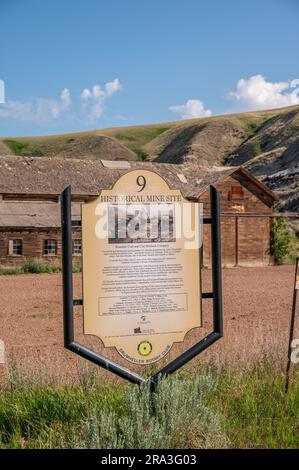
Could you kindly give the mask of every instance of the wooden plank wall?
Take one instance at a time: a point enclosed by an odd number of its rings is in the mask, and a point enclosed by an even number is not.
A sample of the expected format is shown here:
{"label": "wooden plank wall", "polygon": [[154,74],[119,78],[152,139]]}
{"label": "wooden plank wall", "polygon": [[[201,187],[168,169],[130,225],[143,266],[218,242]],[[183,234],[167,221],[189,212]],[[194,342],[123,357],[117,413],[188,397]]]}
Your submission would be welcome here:
{"label": "wooden plank wall", "polygon": [[[6,231],[2,229],[0,232],[0,264],[5,267],[14,266],[22,266],[28,259],[37,259],[42,261],[60,265],[61,261],[61,236],[60,229],[55,229],[43,230],[39,229],[21,230],[12,230]],[[9,255],[8,248],[9,239],[21,239],[23,242],[23,251],[22,255]],[[57,255],[44,255],[43,252],[44,239],[55,239],[57,242]],[[73,229],[73,239],[81,239],[81,231],[77,229]],[[80,261],[81,257],[80,255],[73,255],[73,259]]]}
{"label": "wooden plank wall", "polygon": [[[271,222],[272,208],[267,205],[251,192],[243,186],[243,198],[230,200],[229,195],[232,186],[239,186],[240,182],[233,177],[229,177],[216,187],[220,194],[221,208],[221,232],[222,254],[222,262],[223,266],[249,266],[268,265],[273,263],[273,258],[271,252]],[[204,266],[211,267],[210,226],[204,226]],[[199,200],[204,203],[204,212],[205,216],[210,216],[210,210],[209,191],[203,194]]]}

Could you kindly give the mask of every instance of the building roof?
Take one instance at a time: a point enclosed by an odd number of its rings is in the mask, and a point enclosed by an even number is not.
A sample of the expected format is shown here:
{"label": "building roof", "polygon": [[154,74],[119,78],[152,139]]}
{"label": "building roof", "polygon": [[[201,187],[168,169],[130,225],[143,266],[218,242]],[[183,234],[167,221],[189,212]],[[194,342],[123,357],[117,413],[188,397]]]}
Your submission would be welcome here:
{"label": "building roof", "polygon": [[[102,189],[111,189],[119,177],[129,171],[140,168],[151,170],[160,174],[173,189],[180,189],[184,197],[195,200],[208,190],[210,185],[216,185],[231,176],[245,186],[266,204],[271,206],[276,197],[266,186],[241,167],[219,167],[211,168],[201,167],[193,164],[185,165],[139,162],[93,160],[61,159],[42,157],[28,157],[6,156],[0,158],[0,195],[3,194],[3,199],[0,203],[0,227],[6,228],[60,228],[60,206],[58,197],[65,187],[71,185],[74,200],[81,200],[97,197]],[[72,215],[73,219],[80,218],[80,205],[77,201],[72,203]]]}
{"label": "building roof", "polygon": [[[58,228],[61,226],[60,211],[60,206],[57,202],[43,201],[39,202],[29,201],[25,202],[9,201],[0,202],[0,227],[11,228],[20,228],[24,229],[29,228]],[[75,219],[80,218],[80,203],[76,203],[72,205],[72,218]]]}
{"label": "building roof", "polygon": [[39,157],[0,156],[0,194],[9,195],[23,195],[58,196],[66,186],[71,185],[73,195],[79,197],[89,196],[95,197],[104,189],[110,189],[120,176],[131,170],[142,168],[157,172],[164,178],[172,189],[180,189],[184,197],[195,199],[205,192],[211,184],[215,185],[227,177],[233,175],[251,184],[251,190],[257,193],[259,198],[263,192],[272,202],[278,198],[262,183],[241,167],[220,167],[208,168],[193,164],[187,164],[181,165],[146,162],[87,160]]}

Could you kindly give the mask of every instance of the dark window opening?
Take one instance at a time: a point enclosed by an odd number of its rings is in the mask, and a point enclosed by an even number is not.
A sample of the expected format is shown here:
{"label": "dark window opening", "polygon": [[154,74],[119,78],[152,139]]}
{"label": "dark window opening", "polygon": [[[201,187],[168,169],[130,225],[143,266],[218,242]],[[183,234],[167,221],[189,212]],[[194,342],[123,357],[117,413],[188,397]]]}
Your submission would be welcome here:
{"label": "dark window opening", "polygon": [[57,253],[57,241],[54,239],[46,239],[48,240],[44,240],[43,254],[46,255],[56,255]]}
{"label": "dark window opening", "polygon": [[82,251],[82,244],[81,239],[75,239],[77,240],[73,240],[73,254],[80,255],[81,255]]}
{"label": "dark window opening", "polygon": [[228,194],[228,199],[231,200],[239,199],[244,199],[244,191],[242,187],[240,186],[232,186]]}
{"label": "dark window opening", "polygon": [[9,240],[8,249],[9,255],[18,255],[18,256],[22,255],[22,240],[20,239],[11,239],[13,240]]}
{"label": "dark window opening", "polygon": [[81,227],[81,220],[72,220],[72,227]]}

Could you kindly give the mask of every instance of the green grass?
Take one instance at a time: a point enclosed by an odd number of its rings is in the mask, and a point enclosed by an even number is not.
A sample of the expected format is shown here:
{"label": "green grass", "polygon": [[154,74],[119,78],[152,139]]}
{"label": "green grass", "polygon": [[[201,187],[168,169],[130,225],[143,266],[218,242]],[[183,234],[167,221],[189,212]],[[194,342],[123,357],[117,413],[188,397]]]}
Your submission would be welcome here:
{"label": "green grass", "polygon": [[142,148],[138,147],[134,147],[134,152],[135,152],[137,156],[140,161],[145,161],[149,159],[149,157],[148,153],[143,150]]}
{"label": "green grass", "polygon": [[17,138],[19,139],[9,138],[3,139],[2,142],[11,150],[13,154],[21,156],[49,156],[54,157],[65,151],[70,151],[73,146],[81,142],[88,144],[88,139],[91,138],[90,143],[92,147],[96,145],[92,139],[95,136],[100,135],[109,137],[117,140],[123,144],[129,149],[136,153],[139,159],[145,155],[145,151],[141,147],[172,127],[169,125],[158,125],[124,127],[120,128],[104,129],[100,131],[91,131],[79,133],[49,136],[27,137]]}
{"label": "green grass", "polygon": [[[19,267],[7,268],[0,266],[0,275],[8,275],[31,274],[38,274],[49,273],[47,274],[60,273],[61,271],[61,265],[53,264],[37,260],[29,260]],[[81,263],[73,263],[73,273],[77,273],[81,272]]]}
{"label": "green grass", "polygon": [[54,273],[61,272],[61,267],[57,265],[46,263],[36,260],[30,260],[32,261],[28,261],[23,265],[22,269],[24,273],[36,274],[45,273]]}
{"label": "green grass", "polygon": [[284,375],[269,364],[263,364],[242,373],[230,370],[220,372],[202,369],[196,377],[183,372],[161,382],[157,394],[151,399],[149,388],[100,382],[95,373],[76,386],[57,387],[38,384],[38,380],[31,382],[19,380],[13,372],[10,387],[2,389],[0,396],[0,448],[51,448],[60,447],[109,448],[214,448],[222,447],[243,448],[297,448],[299,444],[298,424],[299,414],[299,391],[298,376],[293,378],[288,396],[284,392]]}
{"label": "green grass", "polygon": [[69,150],[72,146],[78,142],[78,138],[69,138],[68,135],[62,135],[60,136],[54,136],[32,137],[24,137],[17,139],[4,139],[1,141],[9,147],[13,154],[20,156],[27,156],[40,157],[44,156],[55,157],[62,152]]}
{"label": "green grass", "polygon": [[77,263],[73,263],[72,268],[72,272],[74,273],[78,273],[82,272],[82,264],[79,262],[75,262]]}
{"label": "green grass", "polygon": [[22,269],[17,267],[15,268],[8,268],[0,266],[0,275],[12,275],[23,274],[23,273]]}
{"label": "green grass", "polygon": [[15,275],[23,273],[22,271],[21,273],[21,268],[4,268],[0,266],[0,275]]}
{"label": "green grass", "polygon": [[275,262],[278,264],[282,264],[287,261],[291,260],[292,256],[296,258],[296,252],[294,242],[291,231],[290,231],[288,219],[285,217],[277,217],[273,219],[272,230],[272,248],[274,256]]}
{"label": "green grass", "polygon": [[256,157],[262,154],[263,153],[260,142],[255,142],[253,148],[253,153],[254,157]]}
{"label": "green grass", "polygon": [[298,448],[299,444],[298,426],[299,412],[299,395],[298,372],[292,382],[292,386],[287,397],[284,390],[285,381],[284,374],[274,370],[269,366],[265,365],[260,368],[250,370],[238,376],[231,372],[222,376],[216,393],[210,400],[218,399],[225,419],[225,428],[232,447],[239,448]]}
{"label": "green grass", "polygon": [[[144,160],[145,154],[140,158],[140,151],[150,154],[145,159],[151,159],[161,150],[158,145],[156,149],[154,142],[157,137],[171,129],[178,127],[179,129],[197,124],[202,124],[224,118],[221,116],[212,116],[207,118],[200,118],[188,120],[167,122],[155,124],[131,126],[92,130],[83,132],[44,136],[10,138],[2,138],[1,140],[11,151],[14,155],[29,156],[43,156],[56,157],[67,151],[71,156],[73,148],[77,159],[83,157],[90,155],[94,158],[98,154],[97,150],[99,142],[94,139],[96,137],[105,136],[116,140],[133,152],[136,153],[138,158]],[[225,115],[225,119],[230,119],[242,125],[244,129],[245,140],[253,136],[259,127],[269,119],[275,115],[286,112],[287,108],[283,109],[271,110]],[[81,148],[80,152],[77,147]],[[117,158],[116,154],[113,158]]]}
{"label": "green grass", "polygon": [[245,133],[246,131],[246,137],[250,137],[254,135],[258,127],[258,123],[253,121],[251,121],[247,124],[246,128]]}
{"label": "green grass", "polygon": [[37,146],[30,142],[19,141],[11,139],[4,139],[3,141],[15,155],[24,156],[44,156],[44,152]]}
{"label": "green grass", "polygon": [[229,153],[225,155],[222,160],[221,164],[224,166],[229,165],[232,158],[233,158],[231,154]]}
{"label": "green grass", "polygon": [[107,135],[113,137],[126,145],[129,149],[134,151],[136,154],[136,149],[139,149],[146,144],[171,128],[173,126],[157,125],[152,125],[148,126],[138,126],[126,127],[113,130],[102,131],[103,135]]}
{"label": "green grass", "polygon": [[[248,118],[245,113],[242,118],[242,113],[240,116],[245,133],[245,137],[244,142],[245,142],[255,135],[258,129],[268,120],[273,116],[269,115],[262,115]],[[232,153],[229,153],[223,157],[221,164],[224,166],[229,165],[233,157]],[[256,142],[254,145],[253,152],[254,156],[259,156],[262,152],[261,146],[259,142]]]}
{"label": "green grass", "polygon": [[266,121],[272,117],[273,116],[266,115],[262,115],[254,119],[245,119],[245,131],[246,139],[248,139],[254,135],[257,131],[259,127],[263,125]]}

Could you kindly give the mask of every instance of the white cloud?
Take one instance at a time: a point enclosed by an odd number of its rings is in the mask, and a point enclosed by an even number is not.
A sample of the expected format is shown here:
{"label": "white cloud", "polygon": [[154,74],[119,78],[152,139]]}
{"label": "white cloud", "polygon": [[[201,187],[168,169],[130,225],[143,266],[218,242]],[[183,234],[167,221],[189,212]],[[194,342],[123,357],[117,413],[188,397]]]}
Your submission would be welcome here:
{"label": "white cloud", "polygon": [[182,105],[171,106],[170,105],[169,110],[175,113],[180,114],[180,119],[190,119],[194,118],[207,117],[212,115],[212,111],[208,109],[206,110],[202,101],[197,99],[189,99],[186,103]]}
{"label": "white cloud", "polygon": [[8,101],[0,106],[0,118],[9,118],[24,121],[42,123],[54,121],[58,120],[61,116],[69,110],[71,106],[71,99],[69,90],[66,88],[62,90],[59,100],[40,98],[36,98],[26,101]]}
{"label": "white cloud", "polygon": [[91,89],[84,88],[80,96],[80,104],[75,102],[77,113],[73,109],[73,104],[70,91],[67,87],[61,91],[59,99],[35,98],[25,101],[8,101],[5,103],[0,103],[0,118],[9,118],[17,120],[38,123],[36,124],[54,123],[61,119],[75,119],[87,122],[94,122],[100,119],[104,112],[105,108],[105,101],[115,93],[123,89],[119,79],[115,79],[105,84],[104,88],[96,84]]}
{"label": "white cloud", "polygon": [[91,94],[90,90],[86,88],[84,89],[83,90],[80,96],[82,100],[83,99],[87,99],[90,98]]}
{"label": "white cloud", "polygon": [[233,102],[233,109],[239,111],[245,111],[276,108],[299,104],[299,88],[295,88],[299,83],[299,79],[292,80],[291,82],[287,81],[281,82],[268,82],[265,77],[260,74],[249,77],[249,79],[240,79],[237,83],[235,91],[231,91],[227,94],[227,98]]}
{"label": "white cloud", "polygon": [[80,96],[82,103],[81,109],[85,117],[88,122],[94,122],[98,120],[103,114],[105,109],[105,101],[115,93],[122,90],[122,84],[117,78],[112,81],[106,83],[104,89],[99,85],[94,85],[91,90],[87,88],[83,89],[83,90]]}
{"label": "white cloud", "polygon": [[70,92],[68,88],[64,88],[61,93],[61,97],[60,95],[62,107],[65,111],[65,109],[69,109],[72,103],[71,98]]}
{"label": "white cloud", "polygon": [[32,115],[32,104],[31,102],[9,101],[4,104],[1,104],[0,109],[0,118],[6,118],[19,119],[26,120],[26,116],[29,116],[28,117]]}
{"label": "white cloud", "polygon": [[123,87],[119,80],[119,79],[115,78],[112,82],[108,82],[106,83],[105,88],[107,96],[111,96],[113,94],[118,91],[121,91]]}
{"label": "white cloud", "polygon": [[100,85],[94,85],[92,88],[92,96],[95,101],[102,99],[105,95],[105,92],[102,90]]}
{"label": "white cloud", "polygon": [[0,104],[5,103],[5,84],[3,80],[1,78],[0,80]]}
{"label": "white cloud", "polygon": [[97,101],[92,105],[91,110],[87,117],[88,117],[88,120],[92,121],[96,121],[103,115],[104,111],[104,107],[101,101]]}
{"label": "white cloud", "polygon": [[299,79],[293,79],[290,83],[290,87],[293,88],[297,87],[298,85],[299,87]]}

